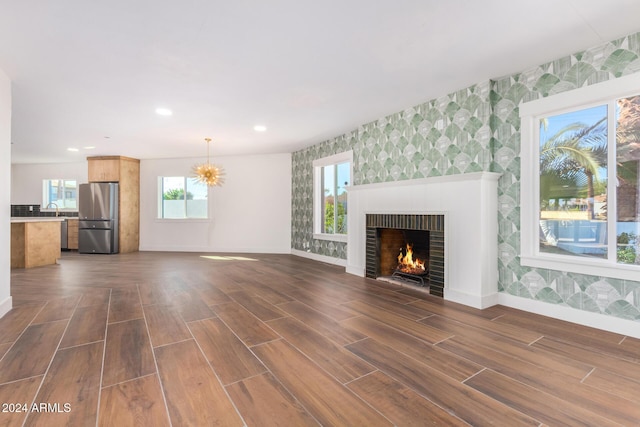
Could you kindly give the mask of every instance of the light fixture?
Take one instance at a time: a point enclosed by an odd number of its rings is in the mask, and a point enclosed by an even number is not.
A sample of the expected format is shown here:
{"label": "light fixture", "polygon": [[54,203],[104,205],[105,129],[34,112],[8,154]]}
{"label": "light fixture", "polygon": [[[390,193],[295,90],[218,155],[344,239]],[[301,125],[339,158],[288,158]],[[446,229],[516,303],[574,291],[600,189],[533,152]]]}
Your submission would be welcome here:
{"label": "light fixture", "polygon": [[256,132],[265,132],[267,130],[266,126],[262,125],[257,125],[253,127]]}
{"label": "light fixture", "polygon": [[207,145],[207,162],[202,164],[195,165],[193,168],[196,180],[208,186],[221,186],[224,182],[224,176],[225,174],[224,169],[218,166],[210,164],[209,155],[209,146],[212,138],[205,138]]}
{"label": "light fixture", "polygon": [[164,116],[170,116],[173,114],[171,110],[167,108],[160,107],[155,109],[156,114]]}

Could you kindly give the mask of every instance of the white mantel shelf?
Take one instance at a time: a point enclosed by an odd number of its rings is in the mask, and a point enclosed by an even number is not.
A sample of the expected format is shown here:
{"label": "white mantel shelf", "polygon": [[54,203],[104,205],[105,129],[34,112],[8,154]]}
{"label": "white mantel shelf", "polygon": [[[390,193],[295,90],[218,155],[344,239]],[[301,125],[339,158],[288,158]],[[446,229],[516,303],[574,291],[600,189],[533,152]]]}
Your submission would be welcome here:
{"label": "white mantel shelf", "polygon": [[497,216],[497,185],[501,174],[492,172],[473,173],[433,177],[429,178],[352,186],[347,189],[349,210],[348,221],[347,272],[364,277],[366,258],[366,214],[441,214],[445,216],[445,277],[444,298],[478,308],[485,308],[498,303],[497,242],[498,231]]}

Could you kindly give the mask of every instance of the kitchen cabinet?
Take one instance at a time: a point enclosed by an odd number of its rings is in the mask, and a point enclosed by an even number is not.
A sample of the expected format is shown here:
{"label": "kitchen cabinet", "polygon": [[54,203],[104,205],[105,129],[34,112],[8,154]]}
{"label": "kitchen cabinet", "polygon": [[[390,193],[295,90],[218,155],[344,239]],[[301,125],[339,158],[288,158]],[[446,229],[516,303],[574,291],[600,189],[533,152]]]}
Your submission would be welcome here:
{"label": "kitchen cabinet", "polygon": [[89,182],[119,182],[119,252],[123,253],[139,251],[139,210],[140,188],[140,160],[122,156],[96,156],[87,158],[88,162],[88,172]]}
{"label": "kitchen cabinet", "polygon": [[78,250],[78,226],[79,220],[76,218],[67,218],[67,249],[72,250]]}
{"label": "kitchen cabinet", "polygon": [[11,268],[28,268],[46,265],[55,264],[61,255],[60,240],[61,242],[61,228],[60,224],[63,218],[11,218]]}
{"label": "kitchen cabinet", "polygon": [[101,157],[88,158],[89,165],[88,174],[89,182],[118,182],[120,178],[120,156],[103,156]]}

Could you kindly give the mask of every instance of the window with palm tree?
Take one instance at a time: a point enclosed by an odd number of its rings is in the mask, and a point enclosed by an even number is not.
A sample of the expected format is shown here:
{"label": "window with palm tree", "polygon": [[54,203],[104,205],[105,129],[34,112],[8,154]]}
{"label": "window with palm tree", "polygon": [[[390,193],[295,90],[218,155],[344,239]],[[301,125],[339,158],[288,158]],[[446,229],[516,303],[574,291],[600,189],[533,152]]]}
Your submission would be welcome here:
{"label": "window with palm tree", "polygon": [[631,264],[640,264],[640,251],[638,238],[640,222],[640,206],[638,194],[638,166],[640,158],[640,95],[614,99],[591,107],[539,118],[539,253],[569,255],[613,260],[618,263]]}
{"label": "window with palm tree", "polygon": [[607,257],[607,213],[606,209],[607,193],[606,185],[607,175],[607,106],[604,105],[547,117],[540,119],[540,252],[565,252],[587,256]]}

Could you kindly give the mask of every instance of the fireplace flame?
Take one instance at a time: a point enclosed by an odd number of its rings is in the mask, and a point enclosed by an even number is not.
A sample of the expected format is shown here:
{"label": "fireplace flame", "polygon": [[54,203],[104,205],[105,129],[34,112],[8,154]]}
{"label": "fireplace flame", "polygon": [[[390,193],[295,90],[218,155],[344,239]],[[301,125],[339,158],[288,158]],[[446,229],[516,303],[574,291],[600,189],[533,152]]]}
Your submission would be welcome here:
{"label": "fireplace flame", "polygon": [[397,270],[407,273],[412,274],[422,274],[426,272],[425,265],[425,261],[421,260],[417,258],[414,261],[413,254],[412,245],[408,244],[406,246],[406,252],[403,256],[403,251],[401,248],[398,257],[398,265]]}

